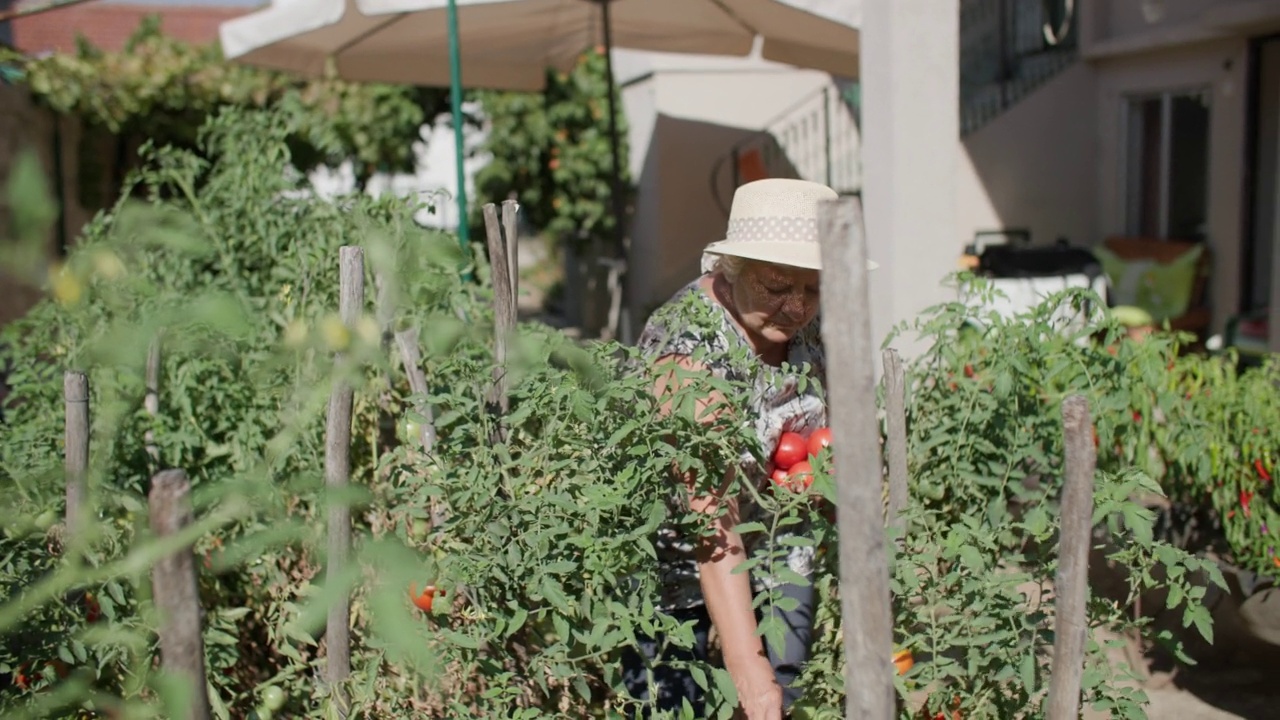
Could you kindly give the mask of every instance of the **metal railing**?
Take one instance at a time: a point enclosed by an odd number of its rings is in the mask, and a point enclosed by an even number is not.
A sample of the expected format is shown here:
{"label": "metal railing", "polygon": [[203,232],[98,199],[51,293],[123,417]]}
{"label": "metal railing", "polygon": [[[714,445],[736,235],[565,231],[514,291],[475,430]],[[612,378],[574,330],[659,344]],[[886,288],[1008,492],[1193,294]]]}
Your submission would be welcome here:
{"label": "metal railing", "polygon": [[710,177],[711,193],[727,218],[733,192],[738,186],[757,177],[795,178],[821,182],[844,194],[856,192],[861,184],[860,160],[858,150],[857,86],[829,84],[800,100],[765,124],[764,128],[736,143],[713,167]]}
{"label": "metal railing", "polygon": [[1078,54],[1075,0],[960,0],[960,63],[961,135],[973,132],[1002,113],[1036,88],[1076,61]]}

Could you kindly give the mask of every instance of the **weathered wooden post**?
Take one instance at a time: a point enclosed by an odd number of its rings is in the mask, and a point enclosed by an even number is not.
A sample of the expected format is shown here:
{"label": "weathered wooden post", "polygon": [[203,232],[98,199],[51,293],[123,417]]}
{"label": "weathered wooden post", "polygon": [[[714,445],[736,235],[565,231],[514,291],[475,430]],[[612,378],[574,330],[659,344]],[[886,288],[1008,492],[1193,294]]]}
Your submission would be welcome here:
{"label": "weathered wooden post", "polygon": [[496,206],[491,202],[483,207],[495,305],[495,355],[494,384],[489,397],[489,404],[505,415],[509,408],[509,400],[505,366],[507,358],[508,341],[516,325],[515,300],[513,294],[513,284],[506,242],[503,237]]}
{"label": "weathered wooden post", "polygon": [[1048,702],[1048,720],[1076,720],[1079,714],[1082,674],[1087,635],[1088,557],[1092,534],[1093,487],[1096,464],[1096,450],[1092,441],[1092,424],[1087,400],[1078,394],[1064,399],[1062,408],[1065,445],[1065,468],[1062,501],[1059,561],[1055,584],[1055,637]]}
{"label": "weathered wooden post", "polygon": [[907,445],[905,407],[905,379],[902,361],[898,352],[892,348],[886,348],[882,354],[884,369],[884,385],[886,402],[889,493],[887,516],[888,524],[898,537],[904,529],[905,522],[899,517],[906,507],[908,498]]}
{"label": "weathered wooden post", "polygon": [[513,308],[518,307],[519,299],[519,257],[518,234],[518,205],[517,201],[509,199],[502,202],[502,223],[505,236]]}
{"label": "weathered wooden post", "polygon": [[[145,372],[145,385],[144,408],[153,421],[158,417],[159,409],[159,390],[161,367],[161,335],[157,333],[149,348]],[[158,447],[155,442],[154,429],[149,428],[145,433],[144,439],[146,451],[151,460],[153,470],[158,469],[160,460]]]}
{"label": "weathered wooden post", "polygon": [[[189,720],[209,720],[211,716],[207,685],[201,629],[201,617],[196,570],[191,545],[184,545],[158,560],[152,570],[153,599],[160,616],[160,640],[162,667],[166,673],[183,679],[190,684],[190,706],[185,718]],[[171,469],[156,474],[152,479],[148,498],[150,525],[157,539],[168,538],[180,532],[192,522],[189,480],[183,470]]]}
{"label": "weathered wooden post", "polygon": [[821,288],[822,328],[830,375],[828,384],[837,498],[842,612],[846,661],[846,717],[862,720],[891,720],[895,711],[895,693],[892,681],[892,620],[883,515],[883,477],[875,399],[874,352],[871,336],[869,283],[867,276],[867,253],[858,198],[841,198],[823,206],[819,222],[822,261]]}
{"label": "weathered wooden post", "polygon": [[[343,379],[336,378],[328,407],[326,431],[325,470],[326,485],[332,494],[340,495],[349,483],[353,401],[353,387]],[[326,653],[326,678],[340,713],[345,716],[345,696],[340,687],[350,674],[350,643],[349,630],[350,602],[348,593],[342,592],[334,601],[329,610],[325,637]],[[349,329],[355,327],[364,306],[364,264],[363,249],[352,246],[344,246],[339,249],[340,281],[339,313],[344,326]],[[330,500],[328,522],[328,560],[326,580],[330,587],[343,581],[351,543],[350,510],[345,500]],[[343,351],[335,353],[335,368],[342,373]]]}
{"label": "weathered wooden post", "polygon": [[64,374],[65,444],[66,544],[70,545],[81,538],[85,524],[84,517],[87,492],[87,476],[90,432],[89,415],[89,390],[87,374],[79,371],[68,371]]}

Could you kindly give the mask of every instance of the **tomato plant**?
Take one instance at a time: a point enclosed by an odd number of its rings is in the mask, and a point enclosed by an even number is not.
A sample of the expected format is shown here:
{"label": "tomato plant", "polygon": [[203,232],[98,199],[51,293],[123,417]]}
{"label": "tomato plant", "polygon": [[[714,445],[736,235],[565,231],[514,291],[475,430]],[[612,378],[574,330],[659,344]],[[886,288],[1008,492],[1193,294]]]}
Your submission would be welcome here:
{"label": "tomato plant", "polygon": [[[815,654],[804,672],[803,717],[843,708],[843,658],[834,528],[824,511],[836,493],[822,436],[786,438],[786,448],[760,448],[745,408],[755,386],[705,376],[659,405],[653,395],[655,372],[631,347],[580,342],[541,324],[521,324],[511,338],[505,368],[511,411],[498,418],[489,403],[495,368],[487,267],[465,264],[452,239],[417,227],[414,202],[364,197],[317,199],[289,168],[290,114],[230,112],[204,127],[202,153],[148,148],[130,201],[103,213],[53,277],[62,289],[5,332],[0,362],[14,369],[0,448],[0,509],[8,519],[0,546],[0,673],[12,679],[0,692],[0,712],[65,716],[107,708],[125,715],[171,715],[172,694],[154,666],[156,621],[148,584],[147,480],[158,466],[146,446],[193,478],[204,641],[216,717],[327,717],[337,710],[324,680],[321,636],[328,603],[349,592],[353,637],[349,717],[595,717],[636,707],[620,678],[621,652],[659,631],[684,648],[694,643],[692,627],[660,608],[664,583],[655,560],[660,531],[696,537],[709,518],[689,511],[677,476],[691,471],[706,492],[748,454],[803,492],[756,493],[763,519],[737,528],[761,536],[744,569],[787,578],[792,550],[807,551],[818,568]],[[1088,632],[1135,627],[1128,602],[1159,586],[1191,627],[1212,633],[1195,575],[1215,576],[1217,566],[1163,540],[1153,512],[1135,498],[1163,493],[1237,511],[1226,531],[1238,558],[1265,558],[1253,529],[1273,516],[1272,416],[1261,399],[1270,375],[1237,374],[1212,360],[1171,361],[1172,343],[1158,337],[1132,344],[1106,321],[1064,333],[1050,304],[1015,322],[991,321],[975,336],[956,332],[971,313],[959,305],[936,308],[917,321],[932,347],[909,366],[908,416],[911,499],[891,569],[895,645],[911,652],[898,689],[913,702],[902,715],[1040,718],[1055,620],[1051,603],[1062,451],[1060,402],[1070,392],[1089,396],[1100,443],[1095,505],[1108,563],[1126,571],[1123,597],[1092,597]],[[93,394],[92,536],[75,548],[45,512],[62,509],[61,373],[67,366],[87,369]],[[339,377],[356,387],[350,491],[330,494],[323,483],[325,407]],[[1117,717],[1141,717],[1143,698],[1095,642],[1086,663],[1085,699]],[[336,248],[358,237],[368,259],[369,302],[355,324],[336,319]],[[326,508],[334,501],[352,504],[352,575],[325,580]],[[420,327],[427,392],[413,395],[384,331]],[[716,717],[730,717],[736,690],[722,668],[693,662]],[[148,347],[162,339],[162,409],[153,417],[142,405]],[[725,398],[720,422],[705,426],[695,414],[706,389]],[[1240,434],[1177,421],[1186,401]],[[429,451],[413,439],[428,408],[438,436]],[[424,578],[449,594],[418,592]],[[760,605],[788,601],[768,588]],[[780,629],[766,620],[759,629],[767,641]],[[740,493],[757,491],[736,473]]]}

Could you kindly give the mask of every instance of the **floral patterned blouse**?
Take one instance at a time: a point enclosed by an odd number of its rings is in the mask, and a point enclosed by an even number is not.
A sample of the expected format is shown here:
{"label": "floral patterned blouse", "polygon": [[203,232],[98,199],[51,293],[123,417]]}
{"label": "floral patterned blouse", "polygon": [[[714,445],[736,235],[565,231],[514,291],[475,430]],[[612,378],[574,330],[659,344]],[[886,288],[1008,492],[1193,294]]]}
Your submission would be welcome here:
{"label": "floral patterned blouse", "polygon": [[[754,387],[750,402],[755,419],[756,436],[762,448],[773,449],[784,432],[792,431],[806,434],[826,425],[826,404],[821,385],[825,382],[825,357],[817,317],[790,341],[786,364],[780,369],[759,360],[726,309],[702,288],[705,275],[679,290],[671,299],[652,314],[637,343],[639,351],[650,361],[666,356],[692,356],[700,347],[705,352],[702,361],[714,376],[734,382],[750,382]],[[658,560],[664,583],[663,609],[683,609],[703,604],[693,541],[670,528],[663,528],[657,540]],[[767,474],[749,448],[743,448],[740,469],[761,489],[769,483]],[[810,575],[813,556],[812,548],[794,548],[788,558],[789,568],[803,575]],[[740,497],[740,521],[764,520],[761,510],[747,497]],[[743,539],[749,554],[764,538],[757,533]],[[753,576],[755,587],[770,584],[769,579]],[[807,375],[808,382],[800,382],[800,375]],[[750,358],[743,362],[733,360],[742,357]]]}

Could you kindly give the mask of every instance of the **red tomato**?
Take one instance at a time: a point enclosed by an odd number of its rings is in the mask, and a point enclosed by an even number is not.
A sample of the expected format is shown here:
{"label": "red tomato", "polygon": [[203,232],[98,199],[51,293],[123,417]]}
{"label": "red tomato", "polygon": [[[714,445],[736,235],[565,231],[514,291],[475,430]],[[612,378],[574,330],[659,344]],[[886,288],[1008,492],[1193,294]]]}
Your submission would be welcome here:
{"label": "red tomato", "polygon": [[807,448],[809,456],[815,458],[818,456],[823,448],[831,447],[832,441],[832,432],[829,428],[823,427],[812,433],[808,439]]}
{"label": "red tomato", "polygon": [[792,466],[804,460],[807,456],[807,442],[802,436],[794,432],[784,432],[780,438],[773,455],[773,461],[776,467],[786,470],[790,470]]}
{"label": "red tomato", "polygon": [[91,593],[86,593],[84,597],[84,601],[86,613],[86,618],[89,623],[96,623],[101,617],[101,611],[100,604]]}
{"label": "red tomato", "polygon": [[791,466],[788,473],[788,481],[793,489],[800,489],[796,487],[799,485],[806,489],[811,486],[813,479],[813,469],[811,465],[808,461],[800,461]]}
{"label": "red tomato", "polygon": [[432,585],[425,586],[421,594],[417,593],[415,585],[410,585],[410,595],[413,600],[414,605],[419,609],[425,612],[430,612],[432,608],[434,598],[437,593],[442,596],[446,593],[439,591]]}
{"label": "red tomato", "polygon": [[20,690],[25,690],[29,688],[32,678],[26,675],[27,663],[21,663],[14,673],[13,678],[14,685]]}
{"label": "red tomato", "polygon": [[787,484],[788,476],[788,471],[784,470],[781,468],[774,468],[771,474],[771,479],[775,484],[784,486]]}

